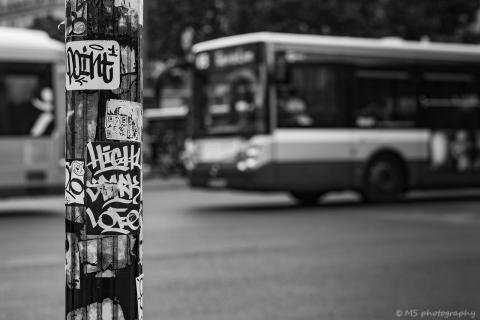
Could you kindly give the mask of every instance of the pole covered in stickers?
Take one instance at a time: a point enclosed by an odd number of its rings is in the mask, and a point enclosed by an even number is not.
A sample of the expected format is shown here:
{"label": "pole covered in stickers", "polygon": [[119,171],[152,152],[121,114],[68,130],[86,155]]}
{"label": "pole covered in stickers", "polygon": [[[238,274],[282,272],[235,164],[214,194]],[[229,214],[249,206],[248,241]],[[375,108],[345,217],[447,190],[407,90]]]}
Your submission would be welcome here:
{"label": "pole covered in stickers", "polygon": [[66,162],[65,166],[66,240],[66,303],[65,316],[67,320],[143,320],[143,227],[142,130],[142,52],[143,0],[66,0],[65,34],[66,38],[65,62],[66,106]]}

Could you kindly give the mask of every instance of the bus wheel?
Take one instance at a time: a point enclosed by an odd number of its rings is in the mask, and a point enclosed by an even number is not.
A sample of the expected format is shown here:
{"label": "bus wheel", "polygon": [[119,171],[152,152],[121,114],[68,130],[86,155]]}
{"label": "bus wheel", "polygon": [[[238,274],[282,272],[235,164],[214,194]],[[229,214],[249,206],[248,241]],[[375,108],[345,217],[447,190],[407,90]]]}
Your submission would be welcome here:
{"label": "bus wheel", "polygon": [[405,185],[405,173],[400,160],[393,156],[385,155],[386,156],[381,156],[373,160],[367,168],[365,179],[365,186],[363,192],[364,198],[369,202],[387,202],[399,200],[404,191]]}
{"label": "bus wheel", "polygon": [[293,192],[289,194],[291,195],[291,197],[299,204],[303,206],[313,206],[317,204],[319,199],[322,195],[322,193],[310,192]]}

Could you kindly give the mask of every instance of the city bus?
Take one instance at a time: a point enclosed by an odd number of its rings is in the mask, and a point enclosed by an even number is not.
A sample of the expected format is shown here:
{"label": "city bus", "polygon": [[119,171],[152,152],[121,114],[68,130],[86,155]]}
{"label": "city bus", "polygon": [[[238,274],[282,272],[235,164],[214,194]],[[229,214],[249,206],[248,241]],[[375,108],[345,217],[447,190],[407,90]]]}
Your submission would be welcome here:
{"label": "city bus", "polygon": [[393,37],[376,39],[272,33],[265,32],[233,36],[199,43],[194,46],[195,64],[192,117],[193,131],[187,147],[190,185],[194,187],[210,187],[257,191],[287,192],[302,204],[313,204],[327,191],[356,190],[368,201],[390,201],[398,199],[410,189],[457,188],[474,188],[480,186],[480,47],[476,45],[407,41]]}
{"label": "city bus", "polygon": [[41,31],[0,27],[0,196],[28,195],[59,191],[64,190],[64,181],[65,168],[63,160],[64,156],[64,123],[65,101],[64,44],[52,39],[45,33]]}

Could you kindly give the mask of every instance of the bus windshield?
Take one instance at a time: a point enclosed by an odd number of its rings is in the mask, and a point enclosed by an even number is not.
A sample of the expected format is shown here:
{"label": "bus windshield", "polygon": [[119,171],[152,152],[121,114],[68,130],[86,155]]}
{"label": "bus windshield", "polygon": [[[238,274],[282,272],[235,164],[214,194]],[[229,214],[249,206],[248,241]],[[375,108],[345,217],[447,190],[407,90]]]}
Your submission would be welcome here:
{"label": "bus windshield", "polygon": [[[266,114],[264,96],[265,87],[262,72],[264,65],[260,63],[256,57],[256,51],[247,47],[213,52],[200,54],[197,58],[197,75],[194,87],[195,94],[194,115],[197,134],[210,135],[241,134],[251,134],[264,132],[266,127]],[[209,67],[203,66],[204,70],[198,64],[198,59],[208,60]]]}

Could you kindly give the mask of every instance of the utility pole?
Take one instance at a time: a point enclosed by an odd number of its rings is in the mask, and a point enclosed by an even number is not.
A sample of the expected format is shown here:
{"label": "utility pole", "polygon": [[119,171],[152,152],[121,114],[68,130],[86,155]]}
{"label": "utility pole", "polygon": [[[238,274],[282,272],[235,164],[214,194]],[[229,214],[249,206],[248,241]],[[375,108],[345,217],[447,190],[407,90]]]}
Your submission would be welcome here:
{"label": "utility pole", "polygon": [[65,186],[66,222],[66,320],[143,320],[143,315],[143,205],[142,152],[141,144],[142,132],[142,110],[143,98],[142,57],[143,0],[66,0],[65,36],[66,40],[66,182]]}

